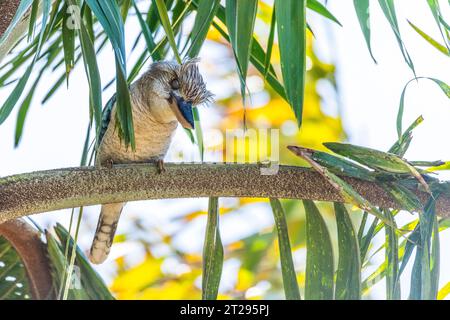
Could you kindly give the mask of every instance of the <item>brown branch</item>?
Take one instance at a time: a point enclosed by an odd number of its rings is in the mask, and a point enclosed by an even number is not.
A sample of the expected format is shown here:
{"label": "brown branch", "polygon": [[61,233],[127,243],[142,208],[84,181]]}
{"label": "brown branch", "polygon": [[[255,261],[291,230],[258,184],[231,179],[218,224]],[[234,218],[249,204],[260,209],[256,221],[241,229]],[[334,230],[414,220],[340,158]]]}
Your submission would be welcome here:
{"label": "brown branch", "polygon": [[15,15],[21,1],[19,0],[0,0],[0,38],[2,37],[5,31],[6,31]]}
{"label": "brown branch", "polygon": [[[0,223],[27,215],[67,208],[105,203],[151,199],[207,197],[211,196],[224,197],[265,197],[288,198],[343,202],[342,197],[318,174],[310,169],[300,167],[280,166],[279,171],[276,175],[261,175],[261,165],[227,164],[205,164],[166,164],[166,172],[159,174],[153,164],[118,165],[110,169],[97,169],[92,167],[60,169],[21,174],[0,179]],[[376,206],[402,209],[380,186],[375,183],[349,178],[343,178],[348,182],[363,196]],[[445,217],[450,216],[450,194],[440,195],[436,205],[438,214]],[[416,194],[424,203],[427,198],[427,194],[417,190]]]}
{"label": "brown branch", "polygon": [[17,219],[0,224],[0,235],[5,237],[15,249],[22,260],[26,270],[31,292],[33,299],[50,299],[54,298],[54,294],[52,285],[51,268],[47,257],[47,253],[45,245],[41,240],[38,232],[22,219]]}

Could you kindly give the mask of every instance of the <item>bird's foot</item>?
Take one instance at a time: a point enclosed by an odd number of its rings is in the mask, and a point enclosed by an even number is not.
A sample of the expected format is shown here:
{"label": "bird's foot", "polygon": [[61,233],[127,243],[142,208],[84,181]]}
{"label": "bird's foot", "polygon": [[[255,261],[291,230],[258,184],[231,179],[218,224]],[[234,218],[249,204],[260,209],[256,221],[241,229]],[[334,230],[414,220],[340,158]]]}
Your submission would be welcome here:
{"label": "bird's foot", "polygon": [[166,171],[164,166],[164,162],[163,159],[159,159],[155,161],[157,169],[158,174],[160,174]]}
{"label": "bird's foot", "polygon": [[109,169],[112,169],[113,165],[114,164],[112,159],[108,159],[107,161],[106,159],[105,166],[106,167]]}

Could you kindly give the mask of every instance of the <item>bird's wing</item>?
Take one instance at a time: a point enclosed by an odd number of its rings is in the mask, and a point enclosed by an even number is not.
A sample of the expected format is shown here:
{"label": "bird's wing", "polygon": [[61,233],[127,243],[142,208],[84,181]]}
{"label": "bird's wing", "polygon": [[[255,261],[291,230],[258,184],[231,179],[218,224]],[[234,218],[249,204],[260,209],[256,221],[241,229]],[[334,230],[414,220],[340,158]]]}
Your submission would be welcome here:
{"label": "bird's wing", "polygon": [[116,94],[114,94],[108,101],[105,106],[102,112],[102,119],[100,128],[100,132],[98,138],[98,143],[95,145],[99,146],[102,141],[103,138],[109,125],[111,118],[112,111],[117,99]]}

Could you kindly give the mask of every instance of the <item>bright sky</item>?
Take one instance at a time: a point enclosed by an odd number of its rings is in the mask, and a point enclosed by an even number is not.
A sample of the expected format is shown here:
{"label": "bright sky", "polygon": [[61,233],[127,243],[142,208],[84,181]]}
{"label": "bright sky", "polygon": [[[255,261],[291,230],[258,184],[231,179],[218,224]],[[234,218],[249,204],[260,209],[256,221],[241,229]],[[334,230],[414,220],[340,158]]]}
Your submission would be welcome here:
{"label": "bright sky", "polygon": [[[343,24],[343,28],[334,26],[313,14],[310,16],[317,40],[318,55],[337,64],[337,74],[341,95],[340,107],[343,112],[344,123],[350,142],[386,150],[396,139],[395,121],[401,92],[404,86],[413,76],[403,59],[394,36],[376,1],[372,1],[372,46],[379,65],[374,65],[369,55],[353,9],[353,1],[349,0],[329,1],[329,8]],[[46,105],[42,106],[39,101],[60,75],[46,75],[38,88],[37,95],[29,111],[22,141],[18,150],[13,147],[16,112],[0,127],[0,176],[30,171],[75,166],[79,163],[88,116],[87,82],[82,67],[76,69],[70,77],[70,90],[60,89]],[[415,160],[450,160],[450,149],[447,141],[450,134],[450,102],[435,84],[425,80],[409,85],[406,98],[405,127],[421,113],[426,120],[415,132],[413,142],[406,157]],[[406,17],[436,39],[441,38],[425,1],[413,0],[396,1],[402,35],[416,68],[418,75],[434,77],[450,83],[450,65],[448,59],[429,45],[410,28],[406,21]],[[118,230],[126,230],[131,220],[140,217],[149,228],[166,226],[175,231],[179,226],[167,224],[168,218],[197,209],[205,210],[207,203],[205,199],[137,202],[128,204]],[[248,234],[252,230],[252,225],[267,226],[272,223],[272,216],[265,205],[225,216],[222,222],[224,242],[232,241],[239,235]],[[214,85],[214,70],[212,61],[219,59],[215,50],[202,50],[202,57],[206,80],[212,83],[211,90],[220,97],[221,85]],[[200,221],[194,228],[181,232],[176,239],[180,244],[189,239],[192,250],[200,250],[204,239],[197,234],[203,234],[204,221]],[[83,249],[88,249],[99,209],[96,205],[86,210],[86,225],[82,229],[80,242]],[[442,266],[441,285],[450,281],[450,246],[450,232],[442,232]],[[112,55],[108,48],[100,57],[102,80],[106,84],[114,75]],[[45,226],[52,225],[55,219],[68,223],[69,210],[63,210],[65,214],[47,213],[34,218]],[[137,245],[115,245],[112,250],[111,256],[120,256],[124,251],[141,250]],[[136,22],[127,26],[127,34],[133,40],[138,26]],[[181,130],[172,144],[187,144],[185,134]],[[200,109],[204,119],[215,118],[213,109]],[[331,113],[338,102],[325,99],[325,103]],[[441,1],[445,17],[450,20],[449,5]],[[106,263],[98,269],[108,278],[110,268]],[[5,101],[10,88],[0,90],[0,101]],[[231,261],[225,272],[229,272],[237,266]],[[375,296],[382,295],[382,285],[373,292]],[[104,102],[112,94],[111,88],[103,96]],[[165,248],[161,247],[159,252],[164,253]],[[402,284],[407,287],[408,278]]]}

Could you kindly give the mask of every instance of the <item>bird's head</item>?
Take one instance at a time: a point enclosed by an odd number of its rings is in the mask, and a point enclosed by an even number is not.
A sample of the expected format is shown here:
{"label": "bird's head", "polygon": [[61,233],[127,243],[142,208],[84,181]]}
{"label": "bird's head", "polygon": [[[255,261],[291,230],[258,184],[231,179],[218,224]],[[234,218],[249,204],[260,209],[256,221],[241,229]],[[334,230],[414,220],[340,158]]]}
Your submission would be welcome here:
{"label": "bird's head", "polygon": [[[208,91],[198,68],[198,59],[191,59],[184,61],[181,65],[171,61],[161,61],[153,63],[147,73],[152,79],[152,91],[167,102],[172,112],[184,128],[193,129],[195,125],[192,110],[192,108],[204,103],[211,102],[213,94]],[[166,105],[151,106],[153,107],[166,109],[161,111],[167,112],[167,103]]]}

